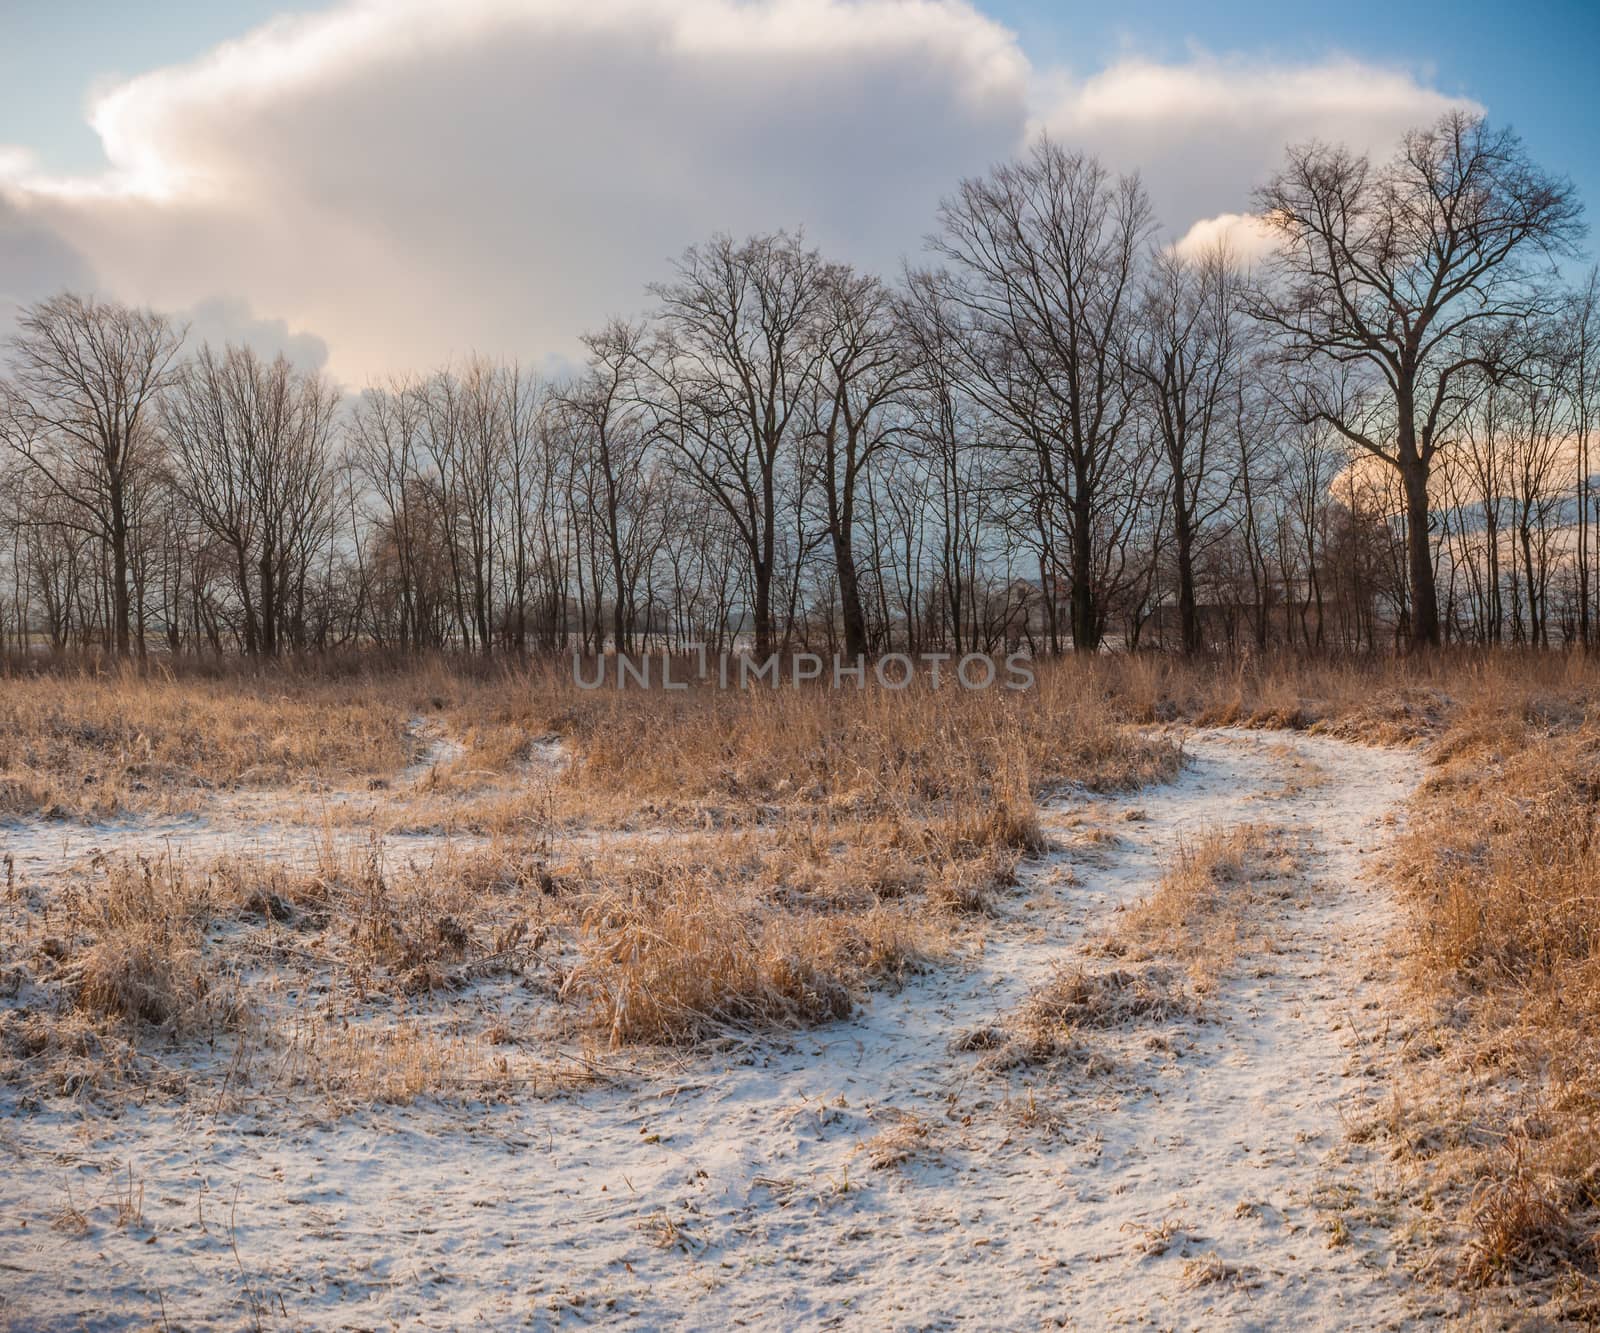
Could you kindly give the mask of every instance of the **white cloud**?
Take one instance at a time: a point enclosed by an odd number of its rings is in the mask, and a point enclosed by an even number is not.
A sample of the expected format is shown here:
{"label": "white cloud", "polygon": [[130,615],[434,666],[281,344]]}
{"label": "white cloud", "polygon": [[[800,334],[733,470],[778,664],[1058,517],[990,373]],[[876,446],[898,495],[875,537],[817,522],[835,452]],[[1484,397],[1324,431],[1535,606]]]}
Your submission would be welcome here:
{"label": "white cloud", "polygon": [[1363,152],[1387,153],[1406,129],[1434,121],[1450,107],[1475,105],[1425,87],[1407,72],[1339,57],[1312,64],[1285,66],[1241,58],[1223,58],[1201,52],[1181,65],[1162,65],[1139,59],[1123,60],[1081,82],[1047,85],[1046,104],[1034,123],[1066,141],[1090,144],[1120,170],[1140,169],[1162,221],[1180,232],[1198,218],[1239,211],[1249,203],[1250,191],[1281,162],[1286,145],[1316,138],[1337,140]]}
{"label": "white cloud", "polygon": [[30,213],[23,200],[8,191],[0,179],[0,338],[8,332],[17,308],[49,296],[64,288],[87,286],[92,280],[92,271],[85,259],[52,228]]}
{"label": "white cloud", "polygon": [[230,343],[249,347],[267,359],[281,355],[297,367],[307,370],[322,369],[328,361],[329,349],[324,339],[312,332],[292,330],[285,320],[258,317],[245,300],[220,297],[202,302],[178,315],[178,321],[187,326],[187,340],[192,348],[208,342],[215,347]]}
{"label": "white cloud", "polygon": [[25,177],[34,169],[35,157],[31,150],[23,146],[0,143],[0,184]]}
{"label": "white cloud", "polygon": [[[1436,114],[1447,101],[1406,75],[1341,60],[1289,69],[1196,56],[1178,66],[1126,60],[1080,83],[1033,70],[1010,33],[962,0],[433,0],[349,0],[326,13],[279,19],[189,64],[151,72],[102,92],[91,113],[111,165],[93,180],[44,179],[22,154],[0,154],[0,183],[33,236],[86,259],[102,291],[171,309],[231,310],[218,328],[282,321],[262,337],[326,339],[330,368],[345,380],[438,362],[473,349],[555,363],[574,352],[577,332],[644,304],[643,283],[664,275],[669,258],[716,228],[739,232],[801,223],[825,250],[889,272],[919,247],[941,193],[1017,149],[1037,124],[1124,167],[1143,166],[1163,219],[1179,233],[1197,219],[1240,210],[1287,140],[1315,134],[1377,144]],[[0,212],[0,279],[12,234]]]}
{"label": "white cloud", "polygon": [[1249,267],[1259,263],[1272,254],[1277,240],[1261,216],[1254,214],[1224,213],[1214,217],[1198,219],[1173,245],[1172,249],[1187,257],[1197,257],[1221,245],[1242,266]]}

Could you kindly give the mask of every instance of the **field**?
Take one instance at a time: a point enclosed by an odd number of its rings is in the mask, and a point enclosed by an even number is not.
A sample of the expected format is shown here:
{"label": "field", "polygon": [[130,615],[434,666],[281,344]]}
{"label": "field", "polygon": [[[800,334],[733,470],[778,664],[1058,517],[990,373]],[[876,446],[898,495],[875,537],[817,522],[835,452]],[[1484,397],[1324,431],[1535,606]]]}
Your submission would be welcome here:
{"label": "field", "polygon": [[578,691],[564,666],[473,671],[451,662],[250,672],[14,670],[0,684],[0,1323],[21,1328],[688,1326],[1515,1325],[1600,1318],[1600,896],[1600,672],[1578,656],[1501,656],[1215,664],[1121,657],[1046,665],[1034,690]]}

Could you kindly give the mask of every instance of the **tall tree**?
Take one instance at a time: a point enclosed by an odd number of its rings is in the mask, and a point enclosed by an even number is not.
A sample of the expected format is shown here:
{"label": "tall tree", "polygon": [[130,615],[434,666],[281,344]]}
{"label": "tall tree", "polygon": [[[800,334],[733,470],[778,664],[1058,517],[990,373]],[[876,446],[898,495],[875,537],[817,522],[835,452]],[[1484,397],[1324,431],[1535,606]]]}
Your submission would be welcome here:
{"label": "tall tree", "polygon": [[900,436],[890,408],[905,393],[914,366],[901,342],[902,331],[895,320],[891,295],[879,279],[857,273],[847,266],[831,266],[824,279],[819,332],[823,349],[816,430],[820,448],[819,468],[842,615],[845,654],[853,659],[868,652],[867,625],[855,547],[858,496],[871,466]]}
{"label": "tall tree", "polygon": [[634,599],[645,551],[642,496],[647,493],[648,420],[640,405],[640,377],[646,374],[646,331],[642,326],[616,320],[582,339],[590,354],[588,371],[560,397],[563,419],[589,467],[585,468],[613,585],[612,642],[620,652],[632,651],[636,609]]}
{"label": "tall tree", "polygon": [[1344,147],[1315,143],[1291,149],[1287,164],[1259,194],[1258,205],[1279,242],[1270,277],[1250,305],[1256,315],[1281,334],[1286,354],[1304,361],[1330,361],[1362,373],[1355,393],[1317,399],[1312,410],[1355,446],[1395,469],[1404,494],[1411,642],[1416,646],[1437,646],[1440,632],[1430,535],[1429,476],[1437,453],[1465,399],[1462,379],[1487,360],[1494,327],[1544,308],[1553,258],[1569,253],[1581,230],[1581,207],[1569,182],[1539,170],[1511,130],[1491,128],[1482,116],[1453,110],[1429,128],[1411,131],[1392,160],[1380,166]]}
{"label": "tall tree", "polygon": [[1228,253],[1218,247],[1193,260],[1168,250],[1155,256],[1143,292],[1140,328],[1131,348],[1130,369],[1143,382],[1168,470],[1177,581],[1181,647],[1190,656],[1202,647],[1195,583],[1195,559],[1208,523],[1230,502],[1239,470],[1219,468],[1221,445],[1229,427],[1236,382],[1242,370],[1236,310],[1236,275]]}
{"label": "tall tree", "polygon": [[108,557],[112,630],[117,654],[128,655],[132,637],[131,543],[141,486],[152,477],[159,449],[153,417],[156,399],[169,381],[183,336],[164,315],[67,293],[23,309],[7,345],[10,374],[7,409],[0,417],[6,443],[35,469],[75,524],[102,544]]}
{"label": "tall tree", "polygon": [[179,372],[162,405],[161,420],[172,451],[176,486],[194,516],[228,552],[241,607],[245,652],[271,657],[286,647],[304,647],[303,610],[309,565],[331,536],[333,494],[330,438],[337,395],[319,374],[298,372],[281,356],[268,363],[247,347],[229,346],[219,355],[207,346]]}
{"label": "tall tree", "polygon": [[[948,307],[956,313],[969,389],[1035,451],[1042,521],[1064,525],[1067,540],[1073,644],[1080,651],[1096,650],[1105,622],[1107,557],[1132,513],[1126,465],[1135,451],[1126,448],[1133,411],[1133,384],[1125,369],[1126,346],[1132,330],[1138,260],[1151,227],[1150,204],[1138,176],[1113,178],[1099,162],[1041,137],[1023,159],[998,166],[986,177],[967,180],[939,209],[940,227],[930,246],[949,265],[944,281]],[[1048,597],[1053,570],[1042,571]]]}
{"label": "tall tree", "polygon": [[783,470],[794,461],[805,408],[821,355],[816,325],[823,294],[824,261],[798,234],[778,232],[737,241],[723,234],[685,251],[673,281],[650,288],[659,301],[660,344],[651,360],[659,434],[683,470],[725,511],[747,556],[755,651],[764,658],[774,647],[774,591]]}
{"label": "tall tree", "polygon": [[1577,594],[1580,642],[1587,648],[1592,642],[1591,626],[1593,518],[1590,508],[1594,494],[1591,443],[1596,420],[1600,415],[1600,268],[1591,267],[1581,285],[1571,294],[1565,318],[1571,345],[1574,431],[1576,439]]}

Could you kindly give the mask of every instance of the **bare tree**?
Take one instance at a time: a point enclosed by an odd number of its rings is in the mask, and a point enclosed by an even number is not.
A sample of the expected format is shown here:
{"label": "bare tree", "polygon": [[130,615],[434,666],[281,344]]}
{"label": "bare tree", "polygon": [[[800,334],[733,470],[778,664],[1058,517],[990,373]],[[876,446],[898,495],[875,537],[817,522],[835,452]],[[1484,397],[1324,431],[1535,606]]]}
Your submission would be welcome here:
{"label": "bare tree", "polygon": [[1227,252],[1217,247],[1194,261],[1167,250],[1154,257],[1143,295],[1140,328],[1133,342],[1129,368],[1143,381],[1168,470],[1182,651],[1192,655],[1202,647],[1195,586],[1195,557],[1209,523],[1230,503],[1238,471],[1219,467],[1222,441],[1231,424],[1232,390],[1242,370],[1236,311],[1236,275]]}
{"label": "bare tree", "polygon": [[1259,194],[1258,203],[1279,241],[1273,277],[1251,303],[1254,313],[1281,334],[1287,355],[1305,361],[1326,359],[1362,372],[1357,393],[1316,402],[1314,412],[1357,446],[1396,470],[1403,490],[1406,522],[1411,642],[1424,647],[1441,641],[1431,548],[1428,480],[1434,457],[1463,401],[1462,378],[1489,354],[1483,349],[1494,326],[1540,308],[1551,256],[1569,252],[1581,229],[1581,208],[1569,183],[1537,169],[1512,131],[1491,129],[1482,117],[1454,110],[1430,128],[1412,131],[1393,160],[1380,167],[1348,149],[1315,143],[1290,150],[1288,164]]}
{"label": "bare tree", "polygon": [[310,565],[331,535],[333,489],[329,443],[336,395],[317,373],[297,373],[282,356],[267,364],[250,348],[230,346],[219,356],[207,345],[178,375],[162,406],[161,421],[172,449],[176,487],[201,525],[228,550],[241,608],[245,652],[273,657],[285,646],[303,647],[305,592]]}
{"label": "bare tree", "polygon": [[819,467],[843,623],[845,655],[853,659],[868,652],[868,634],[855,547],[858,493],[873,462],[900,438],[900,429],[890,409],[904,394],[915,367],[903,348],[889,290],[877,279],[838,265],[828,268],[823,285],[819,334],[823,350],[816,429],[820,450]]}
{"label": "bare tree", "polygon": [[[403,379],[366,389],[351,415],[347,426],[346,459],[357,483],[351,490],[365,507],[365,526],[374,546],[373,557],[392,569],[393,633],[401,649],[418,649],[430,643],[426,570],[429,562],[427,499],[423,476],[423,411],[416,385]],[[372,568],[367,576],[374,585],[382,580],[378,568]]]}
{"label": "bare tree", "polygon": [[823,290],[824,261],[795,234],[777,232],[738,242],[723,234],[687,250],[677,265],[676,280],[650,288],[659,301],[660,342],[651,362],[659,434],[683,469],[727,514],[747,555],[756,653],[765,657],[774,647],[774,592],[783,468],[793,465],[804,410],[821,355],[816,326]]}
{"label": "bare tree", "polygon": [[159,448],[152,417],[155,401],[169,379],[183,336],[166,317],[146,310],[65,294],[23,309],[16,333],[7,343],[11,375],[7,408],[0,416],[6,443],[27,461],[66,507],[64,519],[102,543],[108,555],[112,630],[118,655],[128,655],[132,637],[131,538],[140,489],[151,476]]}
{"label": "bare tree", "polygon": [[636,617],[634,595],[650,549],[645,539],[648,447],[651,426],[641,401],[640,376],[648,377],[645,328],[615,320],[600,331],[583,337],[590,354],[589,371],[560,396],[561,409],[575,447],[589,464],[585,469],[613,586],[612,639],[618,651],[631,651]]}
{"label": "bare tree", "polygon": [[1575,494],[1577,533],[1576,567],[1579,638],[1586,648],[1592,643],[1591,608],[1593,593],[1592,558],[1594,519],[1591,509],[1594,493],[1591,448],[1596,419],[1600,417],[1600,268],[1591,267],[1580,287],[1571,294],[1564,317],[1571,346],[1571,384],[1576,452],[1576,479]]}
{"label": "bare tree", "polygon": [[929,244],[950,267],[944,282],[949,306],[957,315],[968,386],[1035,451],[1041,524],[1063,524],[1067,540],[1073,645],[1090,652],[1100,643],[1106,610],[1107,553],[1131,518],[1128,433],[1133,409],[1132,383],[1123,370],[1139,255],[1151,227],[1149,201],[1136,175],[1114,180],[1100,163],[1041,137],[1023,160],[1001,165],[984,178],[968,179],[940,209],[941,229]]}

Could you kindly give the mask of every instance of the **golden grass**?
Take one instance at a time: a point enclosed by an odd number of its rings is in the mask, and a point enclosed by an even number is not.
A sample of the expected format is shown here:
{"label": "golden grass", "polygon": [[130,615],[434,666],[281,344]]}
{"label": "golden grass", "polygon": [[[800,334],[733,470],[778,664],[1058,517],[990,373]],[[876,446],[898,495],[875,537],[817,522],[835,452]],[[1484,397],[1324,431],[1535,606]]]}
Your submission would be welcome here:
{"label": "golden grass", "polygon": [[0,679],[0,814],[46,814],[58,817],[99,817],[122,811],[192,805],[203,792],[218,787],[285,785],[311,777],[331,781],[393,773],[412,756],[405,728],[406,714],[379,689],[355,682],[260,679],[186,680],[130,673],[119,675],[44,675]]}
{"label": "golden grass", "polygon": [[[1176,745],[1153,729],[1169,722],[1318,729],[1369,742],[1427,745],[1428,776],[1394,868],[1413,915],[1404,948],[1431,1018],[1395,1100],[1396,1150],[1425,1168],[1450,1271],[1537,1316],[1594,1320],[1600,1301],[1600,667],[1577,655],[1503,653],[1310,663],[1272,657],[1194,664],[1146,656],[1041,664],[1036,691],[579,692],[562,664],[464,674],[450,663],[208,676],[75,672],[0,679],[0,815],[84,816],[210,807],[217,789],[250,789],[287,807],[322,789],[389,785],[377,817],[397,826],[480,830],[489,845],[445,851],[424,865],[394,864],[381,844],[343,853],[330,841],[307,871],[241,856],[202,865],[112,860],[79,877],[6,888],[0,915],[0,1076],[25,1093],[112,1094],[118,1087],[224,1103],[262,1089],[312,1089],[340,1108],[427,1096],[486,1098],[571,1087],[595,1076],[594,1046],[674,1045],[831,1021],[866,993],[958,952],[977,935],[1022,858],[1044,849],[1036,803],[1061,787],[1126,791],[1176,772]],[[1275,837],[1244,828],[1199,838],[1089,958],[1062,968],[997,1025],[959,1039],[992,1069],[1065,1062],[1094,1071],[1160,1021],[1189,1015],[1245,941],[1251,895],[1287,867]],[[866,1149],[869,1165],[891,1167],[928,1148],[929,1127],[911,1120],[886,1127]],[[396,780],[434,730],[462,747],[415,783]],[[1074,845],[1088,859],[1116,835],[1085,828]],[[319,812],[329,823],[370,817],[354,802]],[[557,766],[540,742],[558,735],[570,764]],[[1022,1124],[1047,1119],[1030,1094]],[[1194,1282],[1234,1277],[1207,1263]]]}
{"label": "golden grass", "polygon": [[641,1041],[685,1042],[731,1028],[753,1030],[804,1026],[847,1016],[855,997],[870,981],[899,974],[922,961],[930,951],[929,933],[901,908],[885,906],[826,912],[772,904],[760,894],[708,878],[686,865],[657,864],[645,867],[589,896],[581,921],[583,956],[568,976],[562,992],[585,1002],[612,1046]]}
{"label": "golden grass", "polygon": [[969,821],[998,822],[1014,845],[1037,841],[1031,801],[1040,792],[1067,782],[1101,790],[1131,788],[1172,775],[1176,767],[1176,749],[1118,721],[1091,672],[1063,666],[1041,673],[1039,689],[1025,693],[947,689],[722,691],[702,687],[677,696],[571,691],[557,714],[576,759],[559,786],[592,818],[611,806],[620,818],[759,823],[802,809],[855,818],[901,815],[944,819],[950,838],[989,839],[989,830],[967,831]]}
{"label": "golden grass", "polygon": [[1438,1197],[1437,1263],[1473,1288],[1497,1319],[1592,1319],[1600,1314],[1600,1020],[1600,729],[1594,664],[1575,657],[1526,674],[1488,666],[1457,682],[1448,719],[1427,752],[1428,775],[1414,800],[1394,871],[1410,912],[1409,959],[1427,1018],[1396,1099],[1391,1126],[1407,1155],[1425,1162],[1430,1194]]}
{"label": "golden grass", "polygon": [[1403,1131],[1416,1150],[1432,1159],[1456,1211],[1457,1271],[1469,1282],[1496,1288],[1506,1300],[1548,1314],[1580,1316],[1600,1308],[1600,934],[1600,726],[1582,712],[1511,691],[1477,699],[1433,750],[1434,769],[1417,799],[1396,869],[1412,910],[1417,981],[1440,1015],[1428,1043],[1425,1092],[1410,1102]]}
{"label": "golden grass", "polygon": [[293,1047],[310,1026],[366,1021],[368,1030],[349,1039],[382,1042],[383,1000],[454,989],[480,977],[518,972],[538,943],[529,933],[525,903],[539,892],[535,862],[513,847],[443,855],[427,867],[387,868],[378,846],[343,853],[329,844],[311,869],[299,872],[259,858],[227,856],[201,867],[173,858],[99,858],[85,871],[48,886],[13,891],[14,908],[0,920],[0,951],[16,963],[10,986],[26,1003],[0,1009],[0,1067],[19,1082],[56,1089],[110,1091],[127,1083],[181,1090],[190,1074],[216,1063],[207,1051]]}
{"label": "golden grass", "polygon": [[[20,963],[13,988],[34,998],[21,1008],[0,1009],[0,1052],[22,1062],[18,1080],[60,1088],[67,1079],[101,1088],[157,1081],[176,1064],[192,1072],[207,1063],[206,1048],[231,1042],[257,1076],[304,1082],[347,1103],[364,1086],[375,1100],[407,1099],[425,1089],[439,1092],[556,1085],[549,1067],[487,1046],[559,1041],[681,1044],[724,1032],[796,1027],[841,1018],[872,985],[889,984],[950,952],[968,915],[1012,876],[1018,852],[1005,841],[1020,836],[1009,823],[983,823],[962,838],[893,819],[860,824],[821,821],[753,832],[614,839],[557,856],[543,841],[442,849],[423,863],[394,863],[379,840],[356,848],[327,841],[311,867],[296,870],[260,857],[228,855],[198,867],[176,859],[104,858],[66,883],[16,895],[23,907],[0,921],[0,945]],[[490,978],[512,1010],[463,1028],[449,1019],[452,993]],[[82,1066],[98,1050],[116,1053],[89,1079]],[[245,1083],[243,1066],[226,1073],[237,1097]],[[410,1016],[428,1014],[445,1026],[419,1029]]]}
{"label": "golden grass", "polygon": [[[718,1031],[789,1027],[841,1017],[864,991],[942,956],[1014,877],[1019,858],[1045,849],[1035,800],[1058,783],[1119,789],[1172,774],[1177,747],[1119,722],[1093,672],[1059,670],[1032,695],[947,691],[584,693],[551,666],[461,678],[435,662],[395,676],[184,678],[152,674],[34,676],[8,681],[0,727],[14,771],[32,776],[12,791],[11,808],[83,815],[188,804],[206,786],[258,786],[265,792],[391,776],[431,735],[457,738],[460,752],[381,800],[385,820],[487,828],[491,846],[419,867],[389,865],[377,844],[363,854],[335,850],[333,824],[367,807],[329,805],[321,861],[311,873],[232,856],[201,867],[110,863],[70,890],[73,924],[32,979],[75,1005],[83,1023],[118,1022],[130,1067],[154,1040],[215,1035],[259,1010],[254,1040],[270,1042],[305,1016],[284,1013],[269,985],[239,977],[293,973],[344,1019],[377,1001],[445,994],[489,974],[537,971],[544,993],[584,1031],[612,1044],[694,1041]],[[558,865],[545,838],[558,814],[570,831],[596,830],[599,840]],[[537,742],[557,732],[573,762],[558,769]],[[21,932],[31,948],[53,906],[42,901]],[[410,1076],[374,1093],[387,1098],[419,1084]],[[277,806],[253,803],[250,818],[271,817]],[[628,837],[637,825],[671,838]]]}
{"label": "golden grass", "polygon": [[1113,932],[1098,945],[1103,952],[1128,961],[1164,960],[1182,964],[1197,995],[1211,990],[1244,946],[1249,913],[1267,881],[1292,876],[1296,863],[1278,831],[1254,823],[1206,831],[1180,843],[1155,890],[1119,916]]}
{"label": "golden grass", "polygon": [[[123,812],[205,809],[218,791],[389,787],[405,765],[422,757],[433,731],[447,732],[461,748],[385,803],[382,817],[393,824],[509,833],[553,814],[584,823],[700,825],[760,824],[801,810],[864,816],[964,814],[1027,826],[1033,797],[1055,784],[1074,783],[1102,790],[1134,787],[1172,774],[1175,748],[1127,726],[1102,670],[1094,664],[1051,664],[1033,692],[938,690],[718,689],[698,686],[682,694],[578,690],[565,663],[505,666],[480,678],[460,675],[443,661],[320,678],[304,671],[178,677],[158,669],[106,673],[72,670],[7,677],[0,692],[0,814],[95,818]],[[367,818],[369,804],[328,812],[335,819]],[[571,766],[552,762],[549,742],[564,743]]]}
{"label": "golden grass", "polygon": [[884,1170],[905,1166],[913,1160],[930,1152],[933,1146],[933,1127],[926,1119],[893,1107],[883,1108],[875,1117],[889,1120],[889,1126],[866,1139],[859,1145],[858,1151],[864,1153],[869,1167],[874,1170]]}
{"label": "golden grass", "polygon": [[1111,659],[1093,664],[1107,699],[1123,720],[1144,723],[1184,720],[1202,726],[1238,726],[1324,732],[1367,743],[1401,745],[1434,739],[1456,724],[1464,709],[1495,706],[1486,702],[1513,696],[1533,710],[1563,709],[1600,687],[1600,664],[1579,654],[1511,650],[1454,649],[1411,657],[1369,656],[1313,659],[1271,654],[1195,663],[1158,655]]}
{"label": "golden grass", "polygon": [[241,1024],[245,1016],[235,977],[203,948],[203,931],[210,917],[209,882],[196,881],[174,866],[143,859],[103,862],[89,883],[69,892],[64,903],[64,936],[50,936],[40,945],[42,956],[58,965],[58,978],[79,1010],[90,1016],[116,1019],[134,1028],[150,1027],[169,1035],[205,1035]]}
{"label": "golden grass", "polygon": [[1255,824],[1208,831],[1179,847],[1153,893],[1118,915],[1113,933],[1086,943],[1090,955],[1117,960],[1112,967],[1086,958],[1064,962],[997,1025],[970,1032],[957,1039],[957,1049],[983,1052],[980,1067],[992,1072],[1067,1062],[1096,1073],[1115,1065],[1110,1051],[1090,1034],[1195,1016],[1201,999],[1233,961],[1242,940],[1244,923],[1261,881],[1288,873],[1294,866],[1273,832]]}

